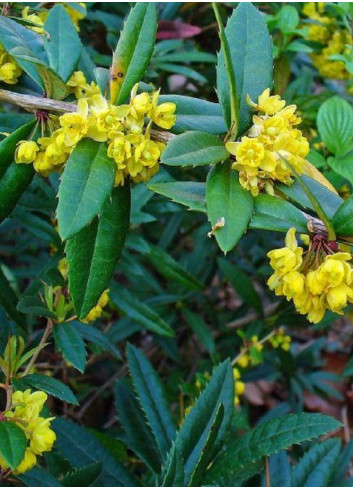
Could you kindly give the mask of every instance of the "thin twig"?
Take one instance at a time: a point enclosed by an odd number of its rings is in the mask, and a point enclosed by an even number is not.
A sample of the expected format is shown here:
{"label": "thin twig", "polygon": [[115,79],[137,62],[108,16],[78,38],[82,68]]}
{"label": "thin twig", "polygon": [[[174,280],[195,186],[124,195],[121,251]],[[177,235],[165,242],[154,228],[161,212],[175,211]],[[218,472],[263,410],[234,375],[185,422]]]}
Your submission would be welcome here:
{"label": "thin twig", "polygon": [[271,487],[270,474],[269,466],[268,457],[265,457],[265,462],[266,480],[266,487]]}
{"label": "thin twig", "polygon": [[30,362],[27,365],[25,370],[24,371],[24,376],[28,374],[30,372],[34,365],[42,349],[44,348],[51,333],[53,328],[53,323],[51,319],[48,319],[46,327],[41,340],[38,346],[36,351],[31,358]]}

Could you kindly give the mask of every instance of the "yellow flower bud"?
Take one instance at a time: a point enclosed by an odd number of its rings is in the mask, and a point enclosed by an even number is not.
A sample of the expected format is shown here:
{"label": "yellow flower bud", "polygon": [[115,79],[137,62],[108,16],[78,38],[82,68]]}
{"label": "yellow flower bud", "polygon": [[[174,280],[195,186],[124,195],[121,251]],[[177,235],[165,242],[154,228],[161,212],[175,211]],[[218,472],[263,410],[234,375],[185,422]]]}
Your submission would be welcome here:
{"label": "yellow flower bud", "polygon": [[27,164],[32,163],[35,159],[39,150],[39,148],[36,142],[32,141],[20,141],[17,145],[17,147],[15,153],[15,162],[18,163],[23,163]]}

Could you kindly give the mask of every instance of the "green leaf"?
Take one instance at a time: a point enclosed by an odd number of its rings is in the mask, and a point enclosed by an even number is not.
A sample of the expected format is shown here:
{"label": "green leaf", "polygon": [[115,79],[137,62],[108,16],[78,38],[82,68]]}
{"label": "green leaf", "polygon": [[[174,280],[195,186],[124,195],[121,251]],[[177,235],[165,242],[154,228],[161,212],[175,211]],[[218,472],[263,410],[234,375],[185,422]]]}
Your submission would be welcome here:
{"label": "green leaf", "polygon": [[[14,48],[21,47],[34,54],[44,62],[46,62],[46,55],[44,49],[43,37],[39,34],[29,29],[17,22],[5,16],[1,15],[0,18],[0,32],[1,42],[8,53]],[[44,88],[42,80],[37,68],[34,64],[25,60],[16,58],[17,61],[21,68],[42,88]]]}
{"label": "green leaf", "polygon": [[27,443],[26,435],[22,429],[14,423],[10,421],[1,421],[0,424],[0,454],[5,460],[12,469],[16,469],[21,462],[23,460]]}
{"label": "green leaf", "polygon": [[44,62],[27,49],[22,47],[14,47],[10,52],[11,56],[13,56],[18,62],[21,60],[35,65],[41,77],[44,87],[46,96],[57,100],[61,100],[67,96],[68,92],[67,86],[57,73]]}
{"label": "green leaf", "polygon": [[255,212],[250,222],[249,227],[253,229],[260,229],[272,231],[287,232],[290,227],[295,227],[298,232],[307,233],[307,220],[303,214],[292,204],[278,197],[265,194],[260,194],[254,198],[255,208]]}
{"label": "green leaf", "polygon": [[102,471],[102,461],[100,461],[83,467],[76,470],[64,476],[62,480],[63,484],[67,487],[87,487],[91,486],[96,487],[96,483]]}
{"label": "green leaf", "polygon": [[62,484],[53,476],[37,466],[26,472],[27,473],[17,475],[17,478],[27,486],[30,487],[62,487]]}
{"label": "green leaf", "polygon": [[59,201],[57,212],[59,231],[60,236],[64,239],[70,238],[76,234],[88,224],[93,219],[99,214],[105,201],[112,190],[114,184],[115,164],[113,160],[107,156],[106,144],[96,142],[90,139],[83,139],[77,144],[65,166],[58,195]]}
{"label": "green leaf", "polygon": [[254,200],[249,192],[242,188],[239,182],[239,177],[237,172],[231,169],[229,161],[227,163],[215,165],[208,174],[206,185],[206,200],[209,219],[213,227],[224,218],[224,226],[216,230],[214,234],[220,248],[225,253],[231,250],[237,243],[246,230],[252,215],[254,206]]}
{"label": "green leaf", "polygon": [[193,471],[189,485],[191,487],[200,487],[201,483],[202,477],[206,469],[211,457],[211,451],[217,438],[220,429],[224,418],[224,409],[223,404],[220,404],[219,407],[214,416],[214,418],[210,428],[208,436],[202,449],[201,455]]}
{"label": "green leaf", "polygon": [[130,212],[130,189],[129,185],[114,188],[112,196],[107,198],[101,210],[101,215],[72,238],[67,241],[66,254],[69,268],[68,272],[70,291],[78,318],[85,318],[90,311],[98,302],[101,295],[108,286],[122,251],[126,236],[129,228]]}
{"label": "green leaf", "polygon": [[[210,435],[210,430],[220,406],[222,404],[224,408],[224,415],[221,427],[219,428],[216,440],[214,440],[210,458],[216,454],[221,448],[227,435],[231,418],[233,413],[234,399],[234,382],[232,370],[228,360],[218,366],[214,372],[209,383],[200,396],[185,419],[175,439],[175,448],[180,454],[185,463],[185,470],[184,485],[188,485],[199,462],[204,447]],[[169,459],[173,454],[173,450],[169,454]]]}
{"label": "green leaf", "polygon": [[84,342],[81,334],[76,330],[75,324],[69,323],[61,323],[54,325],[53,333],[57,349],[61,352],[65,360],[71,364],[82,373],[84,372],[86,363],[86,351]]}
{"label": "green leaf", "polygon": [[150,426],[146,421],[145,415],[131,390],[121,380],[114,386],[114,396],[119,420],[125,433],[120,437],[126,446],[130,449],[154,472],[158,472],[161,464],[160,456],[157,445]]}
{"label": "green leaf", "polygon": [[176,182],[156,183],[148,185],[149,189],[157,193],[165,196],[176,202],[186,206],[191,210],[202,212],[206,212],[205,195],[205,184],[201,182],[194,182]]}
{"label": "green leaf", "polygon": [[117,358],[121,360],[121,355],[119,350],[103,332],[97,328],[93,326],[75,321],[71,322],[71,324],[75,325],[76,330],[88,341],[100,347],[104,351],[108,351]]}
{"label": "green leaf", "polygon": [[17,310],[25,314],[41,317],[45,317],[50,318],[56,320],[57,318],[56,314],[52,311],[50,311],[46,305],[41,299],[38,294],[28,294],[22,296],[18,303]]}
{"label": "green leaf", "polygon": [[351,196],[346,200],[344,201],[335,214],[332,221],[337,234],[342,237],[353,237],[353,196]]}
{"label": "green leaf", "polygon": [[184,461],[182,456],[175,444],[173,444],[171,451],[169,455],[166,463],[163,468],[160,478],[160,487],[184,487]]}
{"label": "green leaf", "polygon": [[24,326],[26,322],[26,318],[17,308],[18,302],[18,298],[15,292],[11,286],[8,280],[0,267],[0,304],[4,309],[9,316],[17,322],[20,326]]}
{"label": "green leaf", "polygon": [[102,462],[103,466],[99,480],[103,486],[123,487],[130,486],[135,486],[134,482],[122,464],[113,458],[102,446],[93,434],[89,433],[86,429],[66,419],[56,418],[53,422],[53,427],[57,435],[57,439],[54,447],[69,461],[71,465],[77,468],[82,468],[94,463]]}
{"label": "green leaf", "polygon": [[121,287],[120,288],[114,287],[111,292],[111,298],[118,308],[122,311],[131,319],[135,321],[143,327],[155,333],[165,336],[174,337],[175,334],[172,328],[151,308],[141,301],[134,295],[125,288]]}
{"label": "green leaf", "polygon": [[11,214],[20,198],[31,182],[34,176],[35,172],[33,165],[21,164],[17,164],[13,161],[6,170],[0,181],[0,223]]}
{"label": "green leaf", "polygon": [[151,262],[155,269],[159,271],[167,280],[177,283],[190,290],[200,290],[205,286],[201,283],[184,269],[176,260],[159,246],[149,245],[150,251],[147,256],[148,260]]}
{"label": "green leaf", "polygon": [[346,154],[342,156],[330,157],[327,160],[329,167],[341,176],[349,181],[353,186],[353,151],[351,151]]}
{"label": "green leaf", "polygon": [[128,344],[127,353],[128,365],[135,391],[136,391],[140,405],[145,414],[148,423],[152,430],[161,454],[162,458],[164,458],[168,450],[175,435],[176,430],[164,395],[162,384],[157,374],[152,365],[141,352],[130,344]]}
{"label": "green leaf", "polygon": [[300,21],[298,11],[294,6],[286,5],[281,7],[281,8],[277,15],[277,27],[284,33],[291,33],[295,29],[296,29]]}
{"label": "green leaf", "polygon": [[263,311],[261,299],[259,295],[255,289],[248,275],[243,272],[239,267],[234,264],[227,261],[225,259],[219,258],[218,263],[220,269],[225,276],[225,277],[229,279],[234,289],[245,302],[248,305],[252,307],[261,315]]}
{"label": "green leaf", "polygon": [[185,319],[188,324],[192,329],[206,349],[209,353],[213,353],[215,350],[215,343],[211,332],[209,328],[202,318],[201,315],[197,315],[187,309],[183,309],[182,313]]}
{"label": "green leaf", "polygon": [[189,131],[184,134],[176,136],[170,141],[162,154],[162,162],[167,165],[172,166],[197,166],[214,164],[223,161],[229,157],[229,153],[226,149],[223,142],[219,138],[214,135],[199,131]]}
{"label": "green leaf", "polygon": [[36,120],[33,120],[18,129],[12,133],[0,142],[0,178],[2,178],[11,163],[14,159],[14,155],[16,148],[18,142],[22,140],[26,140],[32,131],[35,125]]}
{"label": "green leaf", "polygon": [[326,487],[330,485],[331,478],[337,469],[337,464],[339,455],[341,448],[341,443],[339,439],[335,438],[331,438],[310,448],[293,468],[293,487]]}
{"label": "green leaf", "polygon": [[155,41],[157,26],[157,16],[155,4],[148,2],[141,3],[137,3],[130,13],[126,21],[117,46],[113,56],[113,69],[117,77],[119,72],[122,76],[116,80],[117,85],[116,89],[111,90],[111,102],[121,104],[127,99],[133,86],[140,81],[148,65],[152,55]]}
{"label": "green leaf", "polygon": [[337,156],[343,155],[353,148],[353,109],[349,103],[339,96],[334,96],[326,101],[320,106],[317,117],[317,125],[321,138],[329,150]]}
{"label": "green leaf", "polygon": [[75,27],[69,15],[61,5],[57,5],[49,11],[49,15],[44,24],[44,29],[50,36],[45,36],[44,44],[48,57],[50,66],[61,78],[66,83],[76,68],[81,56],[81,43]]}
{"label": "green leaf", "polygon": [[41,390],[63,401],[67,402],[71,404],[78,405],[77,399],[70,388],[57,379],[43,375],[37,374],[31,374],[12,381],[16,390],[25,390],[26,388],[30,388],[34,389]]}
{"label": "green leaf", "polygon": [[291,467],[286,451],[282,450],[277,453],[273,454],[269,459],[269,467],[271,486],[274,487],[292,487],[292,480]]}
{"label": "green leaf", "polygon": [[[237,94],[239,106],[239,127],[238,134],[242,134],[251,122],[252,110],[245,100],[248,94],[254,101],[267,88],[272,86],[273,75],[272,71],[273,67],[271,39],[268,32],[264,16],[250,3],[244,2],[239,4],[228,21],[225,31],[229,44],[235,72]],[[230,127],[230,91],[223,53],[221,50],[218,55],[217,72],[217,91],[228,128]]]}
{"label": "green leaf", "polygon": [[[343,202],[343,199],[338,195],[334,193],[326,187],[308,176],[302,175],[301,178],[322,207],[327,216],[332,219],[337,210]],[[282,184],[276,185],[276,188],[280,190],[284,195],[304,208],[312,210],[316,210],[305,193],[298,181],[295,181],[293,185],[289,186]]]}
{"label": "green leaf", "polygon": [[227,132],[227,130],[221,108],[219,104],[214,103],[192,97],[177,95],[161,95],[159,98],[159,103],[172,102],[176,104],[176,124],[172,127],[171,131],[175,133],[180,133],[186,131],[195,130],[202,131],[213,134],[223,134]]}
{"label": "green leaf", "polygon": [[317,437],[338,429],[341,425],[338,421],[328,416],[317,414],[299,413],[301,414],[286,415],[263,423],[240,438],[235,440],[228,445],[224,452],[220,453],[219,457],[215,460],[207,474],[207,478],[203,482],[207,484],[217,480],[217,485],[229,485],[234,481],[241,477],[242,472],[248,465],[256,462],[264,457],[291,446]]}

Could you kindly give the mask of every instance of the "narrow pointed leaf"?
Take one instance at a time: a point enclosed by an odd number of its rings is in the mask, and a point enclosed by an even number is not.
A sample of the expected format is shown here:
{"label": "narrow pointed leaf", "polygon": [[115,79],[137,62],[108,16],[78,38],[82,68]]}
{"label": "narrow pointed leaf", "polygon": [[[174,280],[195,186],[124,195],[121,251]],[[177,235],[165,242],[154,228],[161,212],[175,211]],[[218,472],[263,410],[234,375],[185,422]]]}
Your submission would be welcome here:
{"label": "narrow pointed leaf", "polygon": [[86,351],[84,342],[80,333],[75,329],[75,324],[69,323],[59,323],[54,326],[53,334],[54,336],[56,346],[62,354],[66,361],[73,365],[77,369],[81,372],[84,372],[86,361]]}
{"label": "narrow pointed leaf", "polygon": [[25,449],[27,445],[27,440],[24,431],[18,426],[14,423],[9,421],[1,421],[0,424],[0,455],[8,464],[14,470],[21,462],[23,458],[25,453]]}

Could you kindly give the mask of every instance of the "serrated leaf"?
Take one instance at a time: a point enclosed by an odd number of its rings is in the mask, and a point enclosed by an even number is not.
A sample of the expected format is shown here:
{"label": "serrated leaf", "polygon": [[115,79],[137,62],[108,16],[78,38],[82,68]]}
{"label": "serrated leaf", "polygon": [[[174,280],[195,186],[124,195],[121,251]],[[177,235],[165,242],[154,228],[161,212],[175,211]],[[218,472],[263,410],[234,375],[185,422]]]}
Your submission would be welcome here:
{"label": "serrated leaf", "polygon": [[143,327],[155,333],[165,336],[174,337],[175,335],[173,330],[154,310],[138,299],[138,298],[125,288],[112,287],[111,298],[118,308],[122,311],[131,319],[135,321]]}
{"label": "serrated leaf", "polygon": [[[248,94],[254,101],[267,88],[272,86],[273,75],[272,73],[273,65],[271,39],[269,35],[264,17],[251,3],[245,2],[239,4],[228,21],[225,31],[228,40],[236,78],[236,89],[239,106],[239,129],[238,134],[242,134],[251,122],[252,110],[245,100]],[[217,91],[228,128],[230,127],[230,91],[223,53],[219,52],[217,66]]]}
{"label": "serrated leaf", "polygon": [[128,96],[133,86],[140,81],[148,65],[152,55],[155,41],[157,26],[157,16],[155,4],[148,2],[137,3],[130,13],[125,23],[119,39],[119,41],[113,56],[112,72],[114,77],[110,86],[110,94],[112,103],[122,104]]}
{"label": "serrated leaf", "polygon": [[[307,176],[303,175],[301,178],[310,190],[315,196],[317,200],[329,218],[332,219],[337,210],[343,202],[343,198],[332,192],[325,186]],[[298,181],[295,181],[293,185],[289,186],[282,184],[276,185],[276,188],[280,190],[283,194],[304,208],[310,209],[315,211],[314,207],[303,190]]]}
{"label": "serrated leaf", "polygon": [[184,461],[182,455],[178,450],[178,449],[174,443],[171,450],[166,463],[163,468],[160,478],[160,487],[184,487]]}
{"label": "serrated leaf", "polygon": [[21,462],[24,457],[25,449],[27,445],[27,441],[24,430],[11,421],[1,421],[0,424],[0,454],[5,460],[12,469],[16,469],[16,468]]}
{"label": "serrated leaf", "polygon": [[53,427],[57,435],[55,447],[70,463],[73,467],[81,468],[93,463],[102,462],[103,466],[100,478],[102,485],[115,487],[126,486],[135,486],[134,482],[122,464],[116,460],[104,449],[96,438],[84,428],[68,420],[57,418],[53,421]]}
{"label": "serrated leaf", "polygon": [[[232,370],[228,360],[218,366],[214,372],[210,381],[186,417],[175,439],[175,449],[179,452],[185,463],[185,468],[184,485],[188,485],[201,456],[203,448],[210,434],[210,430],[216,414],[221,403],[224,407],[224,418],[216,439],[213,444],[211,457],[215,455],[221,448],[227,435],[230,422],[233,413],[234,399],[234,382]],[[168,459],[173,456],[172,450],[169,454]]]}
{"label": "serrated leaf", "polygon": [[70,292],[73,299],[75,310],[79,318],[85,318],[90,311],[98,302],[101,295],[108,286],[122,251],[129,228],[131,198],[129,185],[114,188],[111,198],[107,198],[102,207],[100,216],[73,237],[66,242],[66,255],[68,263],[68,273]]}
{"label": "serrated leaf", "polygon": [[255,211],[248,226],[253,229],[260,229],[272,231],[287,232],[290,227],[295,227],[298,232],[307,233],[307,220],[301,211],[289,202],[278,197],[265,194],[260,194],[254,198],[255,207]]}
{"label": "serrated leaf", "polygon": [[174,137],[168,144],[162,155],[162,162],[169,166],[196,166],[213,164],[224,161],[229,157],[229,153],[226,149],[223,142],[216,136],[205,132],[197,131],[189,131],[185,133]]}
{"label": "serrated leaf", "polygon": [[335,438],[331,438],[310,448],[293,468],[293,486],[304,487],[327,487],[329,484],[332,476],[337,468],[337,463],[341,447],[341,443],[339,439]]}
{"label": "serrated leaf", "polygon": [[62,354],[66,361],[73,365],[78,370],[83,373],[85,369],[86,361],[86,351],[84,342],[81,334],[77,330],[74,323],[61,323],[54,325],[53,334],[57,348]]}
{"label": "serrated leaf", "polygon": [[229,162],[221,164],[215,165],[208,174],[206,185],[206,198],[208,217],[213,227],[224,219],[224,225],[215,230],[214,234],[220,248],[225,253],[231,250],[237,243],[246,230],[249,222],[253,213],[254,204],[254,200],[250,193],[240,186],[238,173],[231,169]]}
{"label": "serrated leaf", "polygon": [[57,379],[43,375],[37,374],[30,374],[12,381],[16,390],[25,390],[26,388],[30,388],[34,389],[41,390],[63,401],[67,402],[71,404],[78,405],[78,402],[76,397],[70,388]]}
{"label": "serrated leaf", "polygon": [[148,185],[148,188],[157,193],[165,196],[169,198],[173,201],[184,205],[190,209],[195,211],[206,212],[205,193],[205,184],[202,182],[167,182],[165,183],[156,183]]}
{"label": "serrated leaf", "polygon": [[138,349],[129,344],[127,350],[128,365],[135,390],[137,394],[141,407],[145,414],[148,423],[152,430],[162,458],[164,458],[168,450],[175,435],[176,430],[164,395],[162,384],[156,372],[151,364]]}
{"label": "serrated leaf", "polygon": [[200,290],[205,286],[189,273],[170,255],[160,247],[155,245],[150,245],[150,253],[147,255],[148,259],[157,270],[169,281],[177,283],[190,290]]}
{"label": "serrated leaf", "polygon": [[223,134],[227,132],[227,130],[220,105],[215,103],[193,97],[178,95],[162,95],[158,98],[160,103],[171,102],[176,104],[176,123],[171,129],[172,132],[177,133],[194,130],[200,131],[204,131],[211,134]]}
{"label": "serrated leaf", "polygon": [[82,229],[101,212],[102,207],[112,190],[114,184],[115,164],[113,160],[107,156],[106,144],[96,142],[90,139],[83,139],[76,145],[67,162],[63,173],[58,195],[59,201],[57,212],[59,231],[60,236],[64,239],[72,237]]}
{"label": "serrated leaf", "polygon": [[329,432],[337,430],[341,425],[338,421],[328,416],[317,414],[300,413],[281,417],[267,421],[252,430],[240,438],[230,443],[224,452],[220,454],[211,467],[204,482],[211,481],[217,481],[218,484],[225,485],[230,485],[231,481],[241,476],[241,472],[248,464],[255,463],[264,457],[295,444],[318,437]]}
{"label": "serrated leaf", "polygon": [[339,96],[334,96],[326,101],[320,106],[317,117],[317,125],[321,138],[331,152],[338,156],[343,155],[353,148],[353,109],[349,103]]}
{"label": "serrated leaf", "polygon": [[286,451],[283,450],[274,454],[269,457],[269,467],[271,487],[292,487],[292,480],[291,467]]}
{"label": "serrated leaf", "polygon": [[27,486],[30,487],[62,487],[62,484],[52,475],[37,466],[30,470],[25,473],[17,475],[17,478]]}
{"label": "serrated leaf", "polygon": [[220,404],[218,409],[215,414],[210,429],[209,434],[202,449],[201,455],[193,471],[190,482],[189,481],[189,486],[194,487],[199,487],[201,484],[202,477],[206,469],[211,457],[211,452],[213,445],[217,438],[219,431],[221,427],[224,416],[224,409],[223,404]]}
{"label": "serrated leaf", "polygon": [[83,487],[96,486],[96,482],[100,475],[102,471],[102,467],[103,465],[102,461],[100,461],[83,467],[65,475],[62,480],[63,484],[67,487]]}
{"label": "serrated leaf", "polygon": [[14,159],[14,155],[16,148],[18,142],[22,140],[26,140],[29,135],[34,128],[35,124],[35,120],[30,122],[19,128],[3,139],[0,143],[0,178],[4,175],[7,169],[11,163]]}
{"label": "serrated leaf", "polygon": [[75,70],[81,56],[81,43],[75,27],[69,15],[61,5],[57,5],[51,9],[47,18],[44,24],[44,31],[50,35],[44,37],[44,44],[48,57],[50,66],[61,78],[66,83]]}
{"label": "serrated leaf", "polygon": [[121,380],[115,386],[114,391],[115,403],[117,410],[118,418],[125,433],[120,437],[125,445],[130,449],[154,472],[158,472],[161,462],[159,451],[154,437],[150,427],[146,420],[145,415],[130,388],[125,385]]}
{"label": "serrated leaf", "polygon": [[52,311],[50,311],[44,302],[40,298],[38,294],[34,295],[29,295],[25,294],[19,301],[17,307],[18,311],[25,314],[41,317],[46,317],[52,319],[57,319],[56,314]]}

